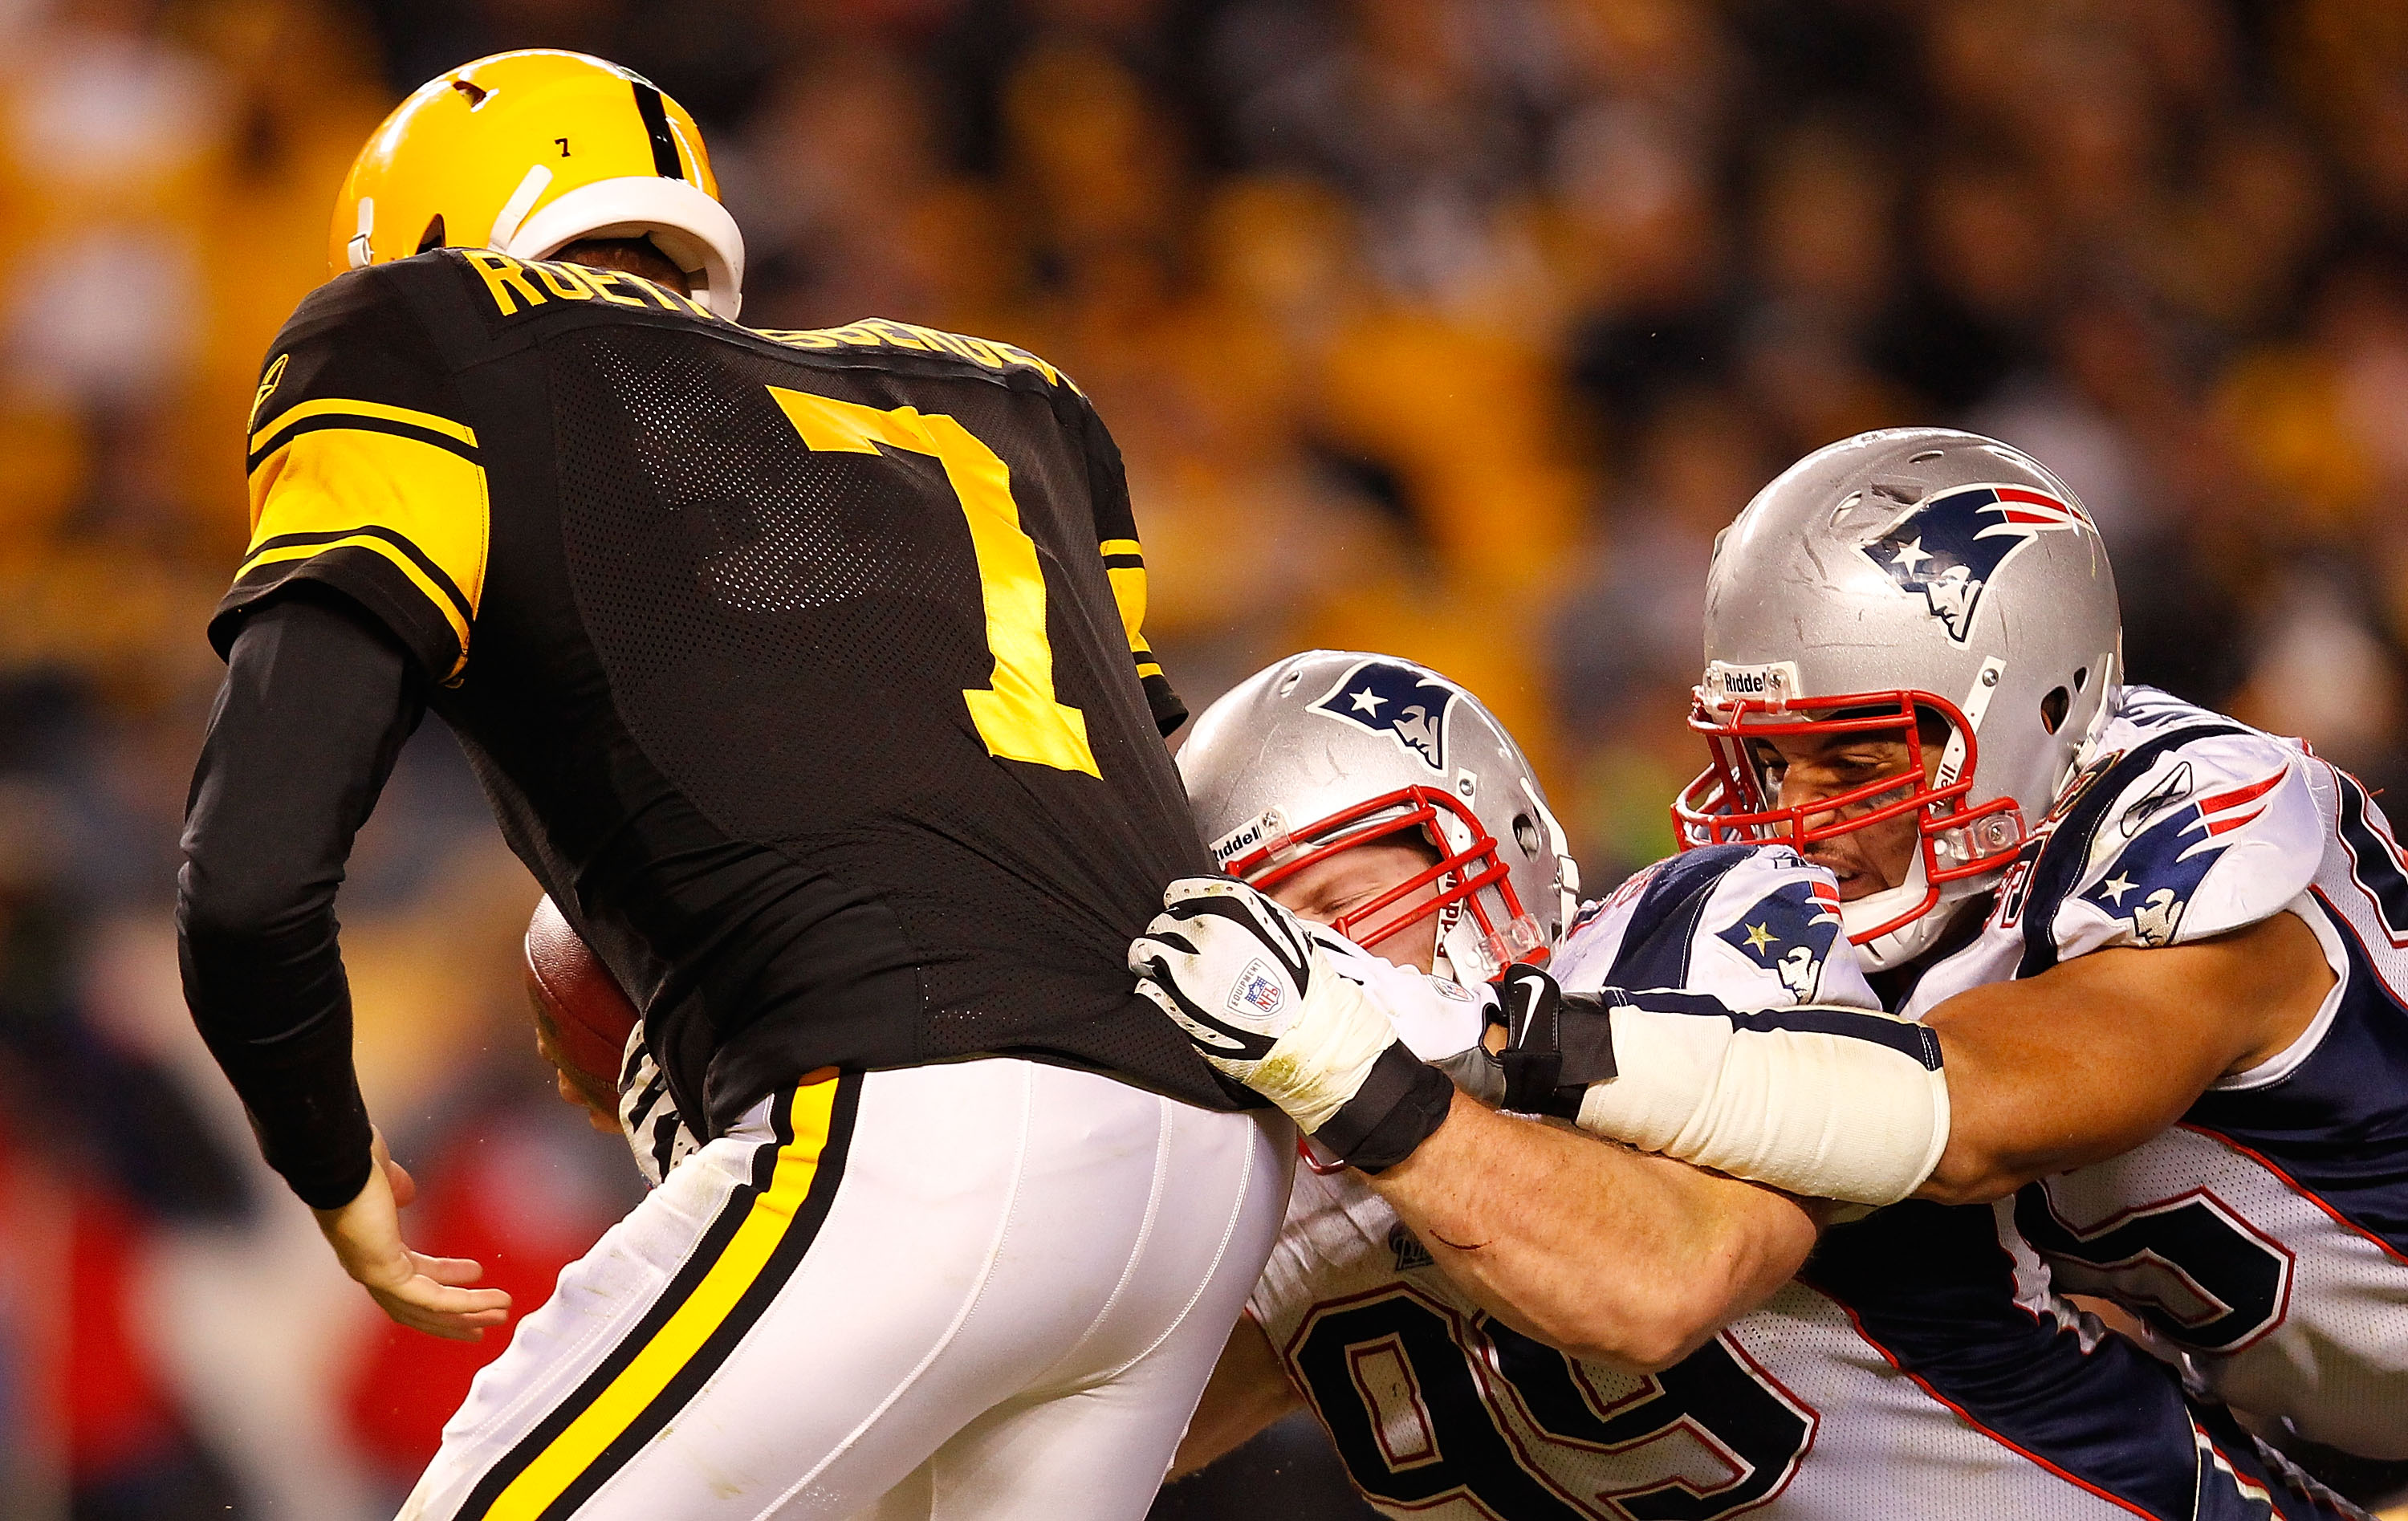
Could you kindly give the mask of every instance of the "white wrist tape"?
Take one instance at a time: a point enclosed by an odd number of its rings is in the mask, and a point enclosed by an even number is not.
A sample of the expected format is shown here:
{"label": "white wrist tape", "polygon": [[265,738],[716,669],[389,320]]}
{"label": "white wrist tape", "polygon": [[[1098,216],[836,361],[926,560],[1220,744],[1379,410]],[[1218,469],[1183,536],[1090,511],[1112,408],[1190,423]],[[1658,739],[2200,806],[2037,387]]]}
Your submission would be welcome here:
{"label": "white wrist tape", "polygon": [[1615,1078],[1588,1086],[1576,1119],[1583,1130],[1802,1196],[1882,1206],[1909,1197],[1937,1165],[1948,1135],[1948,1100],[1936,1037],[1918,1024],[1863,1010],[1805,1007],[1751,1015],[1662,1011],[1622,1002],[1611,1010]]}
{"label": "white wrist tape", "polygon": [[1364,1086],[1376,1061],[1398,1038],[1388,1015],[1354,982],[1332,971],[1317,948],[1312,952],[1313,974],[1296,1023],[1257,1064],[1212,1059],[1225,1072],[1270,1099],[1308,1135],[1314,1134]]}

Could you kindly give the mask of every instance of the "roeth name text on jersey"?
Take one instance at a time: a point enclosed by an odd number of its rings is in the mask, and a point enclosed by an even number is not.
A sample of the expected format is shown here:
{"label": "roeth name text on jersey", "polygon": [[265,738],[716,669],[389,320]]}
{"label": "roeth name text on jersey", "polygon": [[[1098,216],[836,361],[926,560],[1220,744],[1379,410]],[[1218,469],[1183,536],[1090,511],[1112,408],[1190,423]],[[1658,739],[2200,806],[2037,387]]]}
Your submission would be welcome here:
{"label": "roeth name text on jersey", "polygon": [[[466,251],[462,256],[477,270],[503,317],[521,315],[554,302],[601,300],[638,309],[655,309],[714,322],[724,322],[701,303],[637,274],[550,261],[524,261],[484,251]],[[995,371],[1017,366],[1037,372],[1049,382],[1081,394],[1075,382],[1043,359],[1014,345],[875,316],[824,330],[742,329],[792,348],[810,350],[867,348],[949,354]],[[615,287],[633,286],[641,295],[629,295]]]}

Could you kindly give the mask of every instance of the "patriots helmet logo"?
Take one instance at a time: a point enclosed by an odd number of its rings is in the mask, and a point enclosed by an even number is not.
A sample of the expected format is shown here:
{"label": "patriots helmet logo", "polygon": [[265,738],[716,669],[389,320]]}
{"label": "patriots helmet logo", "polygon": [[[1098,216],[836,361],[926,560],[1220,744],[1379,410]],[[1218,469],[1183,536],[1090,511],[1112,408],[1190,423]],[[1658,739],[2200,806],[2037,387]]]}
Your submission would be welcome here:
{"label": "patriots helmet logo", "polygon": [[1389,661],[1367,660],[1350,668],[1329,691],[1312,705],[1312,710],[1391,739],[1436,770],[1443,772],[1445,720],[1450,708],[1459,695],[1457,689],[1408,666]]}
{"label": "patriots helmet logo", "polygon": [[1954,643],[1966,644],[1984,590],[2009,558],[2043,532],[2097,530],[2081,507],[2019,485],[1978,485],[1953,489],[1928,500],[1877,540],[1859,549],[1904,592],[1923,595],[1931,613],[1942,621]]}
{"label": "patriots helmet logo", "polygon": [[1788,993],[1802,1002],[1815,998],[1823,968],[1837,942],[1842,924],[1837,889],[1828,881],[1811,879],[1785,882],[1767,895],[1718,936],[1760,967],[1776,974]]}
{"label": "patriots helmet logo", "polygon": [[[2221,838],[2257,819],[2270,806],[2264,798],[2288,772],[2280,768],[2265,778],[2160,813],[2116,856],[2111,875],[2080,896],[2113,918],[2129,920],[2135,940],[2143,947],[2160,947],[2173,941],[2190,899],[2211,868],[2229,845]],[[2127,811],[2127,821],[2167,807],[2188,789],[2188,762],[2185,762],[2169,781]]]}

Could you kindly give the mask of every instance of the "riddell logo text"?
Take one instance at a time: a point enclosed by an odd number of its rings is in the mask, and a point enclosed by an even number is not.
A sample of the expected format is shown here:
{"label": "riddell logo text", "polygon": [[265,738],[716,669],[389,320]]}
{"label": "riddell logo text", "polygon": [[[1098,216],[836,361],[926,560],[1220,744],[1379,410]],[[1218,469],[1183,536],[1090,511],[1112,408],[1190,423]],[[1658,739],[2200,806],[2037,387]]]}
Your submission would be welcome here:
{"label": "riddell logo text", "polygon": [[1216,866],[1226,867],[1230,861],[1250,853],[1283,829],[1277,812],[1269,812],[1256,817],[1213,844],[1210,849]]}

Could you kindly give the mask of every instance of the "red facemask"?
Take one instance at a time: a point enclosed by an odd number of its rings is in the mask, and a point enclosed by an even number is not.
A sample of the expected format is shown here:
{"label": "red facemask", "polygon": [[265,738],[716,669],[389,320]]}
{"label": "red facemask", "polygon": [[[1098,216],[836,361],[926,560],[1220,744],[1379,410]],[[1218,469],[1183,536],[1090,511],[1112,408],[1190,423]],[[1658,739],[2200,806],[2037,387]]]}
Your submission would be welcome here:
{"label": "red facemask", "polygon": [[[1734,842],[1782,842],[1802,849],[1895,818],[1914,815],[1927,891],[1920,903],[1877,926],[1849,935],[1854,943],[1865,943],[1918,919],[1940,902],[1944,883],[2001,868],[2014,857],[2028,832],[2012,796],[1968,806],[1978,762],[1978,742],[1959,709],[1933,694],[1905,690],[1814,697],[1814,710],[1830,716],[1808,717],[1793,703],[1735,697],[1713,708],[1700,688],[1694,700],[1689,726],[1706,738],[1713,763],[1679,795],[1670,809],[1681,850]],[[1921,766],[1806,803],[1784,808],[1751,748],[1752,742],[1778,736],[1831,736],[1873,732],[1903,736],[1915,754],[1921,714],[1937,715],[1961,741],[1961,764],[1944,759],[1938,773],[1927,779]]]}
{"label": "red facemask", "polygon": [[[1248,853],[1224,863],[1228,874],[1267,892],[1306,868],[1342,851],[1411,830],[1441,852],[1440,860],[1382,893],[1329,926],[1367,950],[1425,919],[1438,915],[1442,953],[1445,936],[1467,912],[1499,969],[1518,961],[1543,962],[1550,949],[1536,921],[1520,904],[1495,840],[1467,806],[1443,790],[1412,785],[1372,797],[1292,831],[1271,837]],[[1452,851],[1439,824],[1441,812],[1461,825],[1470,843]],[[1404,899],[1435,883],[1440,890],[1427,900],[1398,907]]]}

